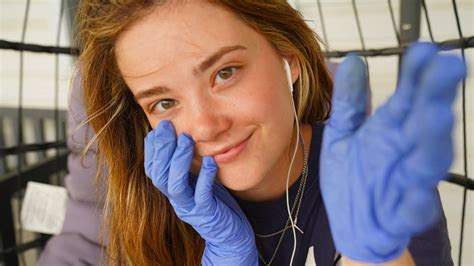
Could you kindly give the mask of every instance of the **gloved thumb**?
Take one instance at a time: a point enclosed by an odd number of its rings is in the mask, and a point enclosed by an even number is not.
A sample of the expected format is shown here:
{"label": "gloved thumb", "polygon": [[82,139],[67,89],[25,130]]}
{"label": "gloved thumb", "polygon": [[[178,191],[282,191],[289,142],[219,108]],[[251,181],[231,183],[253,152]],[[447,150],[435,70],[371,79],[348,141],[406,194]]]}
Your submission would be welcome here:
{"label": "gloved thumb", "polygon": [[360,127],[366,118],[366,114],[368,97],[368,87],[366,67],[363,61],[358,57],[354,55],[349,55],[338,67],[336,72],[332,103],[332,107],[331,116],[327,126],[344,136],[352,133]]}

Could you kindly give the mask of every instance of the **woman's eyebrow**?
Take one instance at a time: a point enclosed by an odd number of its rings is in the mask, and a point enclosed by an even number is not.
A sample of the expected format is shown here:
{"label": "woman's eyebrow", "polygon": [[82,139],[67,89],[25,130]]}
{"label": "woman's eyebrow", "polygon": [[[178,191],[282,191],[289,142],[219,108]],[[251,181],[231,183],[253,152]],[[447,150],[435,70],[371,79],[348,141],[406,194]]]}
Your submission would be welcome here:
{"label": "woman's eyebrow", "polygon": [[135,100],[138,102],[142,99],[162,94],[168,93],[170,90],[169,88],[161,86],[155,86],[150,88],[139,92],[135,95],[134,96]]}
{"label": "woman's eyebrow", "polygon": [[236,50],[244,50],[248,49],[244,46],[240,45],[235,45],[233,46],[226,46],[221,48],[200,63],[197,68],[194,68],[193,73],[194,75],[198,75],[203,72],[205,71],[218,61],[221,58],[226,54]]}

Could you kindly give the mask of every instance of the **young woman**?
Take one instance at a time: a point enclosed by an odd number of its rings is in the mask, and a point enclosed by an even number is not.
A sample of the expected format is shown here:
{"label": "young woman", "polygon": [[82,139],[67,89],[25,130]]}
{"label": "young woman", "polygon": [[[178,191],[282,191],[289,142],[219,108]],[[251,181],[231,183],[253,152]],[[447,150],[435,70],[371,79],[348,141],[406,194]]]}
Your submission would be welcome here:
{"label": "young woman", "polygon": [[439,219],[439,205],[435,185],[446,174],[452,159],[451,149],[452,105],[457,82],[464,76],[464,66],[458,58],[438,55],[436,47],[425,43],[413,47],[404,60],[402,79],[395,95],[372,117],[366,118],[367,87],[363,63],[353,55],[341,65],[335,79],[335,91],[331,105],[332,85],[317,38],[298,13],[283,0],[267,1],[103,1],[87,0],[80,3],[79,17],[81,52],[80,65],[85,105],[90,124],[96,132],[100,157],[109,170],[106,212],[109,237],[108,258],[111,264],[159,265],[193,265],[200,264],[227,265],[300,265],[314,261],[319,265],[332,265],[338,252],[342,253],[346,264],[369,263],[388,263],[406,265],[412,262],[445,265],[452,264],[444,217]]}

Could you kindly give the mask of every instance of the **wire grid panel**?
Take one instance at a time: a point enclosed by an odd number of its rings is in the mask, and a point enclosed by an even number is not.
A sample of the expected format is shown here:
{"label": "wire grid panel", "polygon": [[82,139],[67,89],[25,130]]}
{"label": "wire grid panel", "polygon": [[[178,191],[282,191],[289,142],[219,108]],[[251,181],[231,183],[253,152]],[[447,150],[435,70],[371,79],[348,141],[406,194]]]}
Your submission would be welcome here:
{"label": "wire grid panel", "polygon": [[[310,24],[326,44],[326,51],[343,50],[357,50],[363,48],[359,37],[354,8],[354,3],[357,8],[360,23],[366,49],[378,49],[398,46],[397,36],[393,28],[393,23],[398,27],[401,1],[379,0],[313,0],[295,0],[294,4],[308,20]],[[474,257],[472,251],[474,247],[474,200],[472,192],[467,193],[463,233],[463,249],[461,262],[459,258],[459,242],[462,224],[461,219],[463,208],[463,188],[443,182],[440,186],[440,191],[444,208],[448,221],[448,226],[452,247],[452,255],[455,265],[474,265]],[[457,119],[454,131],[455,143],[455,160],[450,172],[464,174],[464,164],[467,163],[469,176],[473,177],[474,167],[474,67],[468,67],[468,77],[466,81],[465,95],[466,141],[463,137],[463,126],[462,93],[459,94],[454,107]],[[421,21],[420,40],[440,42],[459,38],[452,0],[425,0],[426,7],[421,14]],[[398,67],[398,56],[368,57],[369,70],[372,92],[372,104],[375,108],[381,104],[393,93],[396,86]],[[462,34],[466,36],[474,36],[474,1],[456,1]],[[465,49],[466,62],[468,66],[474,66],[474,49]],[[461,55],[460,50],[445,52]],[[467,162],[464,158],[464,148],[467,148]],[[390,7],[394,14],[392,23]],[[342,59],[332,59],[338,62]]]}

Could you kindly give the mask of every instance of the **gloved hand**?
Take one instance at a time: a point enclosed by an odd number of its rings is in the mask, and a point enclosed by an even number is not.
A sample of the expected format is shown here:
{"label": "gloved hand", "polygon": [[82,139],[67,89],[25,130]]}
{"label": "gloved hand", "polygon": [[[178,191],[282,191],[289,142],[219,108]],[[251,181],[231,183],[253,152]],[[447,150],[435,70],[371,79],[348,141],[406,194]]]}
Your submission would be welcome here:
{"label": "gloved hand", "polygon": [[206,242],[202,261],[203,265],[258,265],[258,253],[256,248],[253,230],[242,211],[227,190],[221,185],[214,182],[217,166],[212,157],[204,157],[201,169],[194,189],[190,184],[189,172],[193,155],[194,141],[188,136],[182,133],[176,141],[176,134],[173,125],[168,121],[162,121],[157,128],[149,132],[145,139],[145,172],[155,185],[169,200],[177,216],[183,221],[191,225],[201,236]]}
{"label": "gloved hand", "polygon": [[399,257],[407,247],[411,236],[427,229],[437,221],[440,210],[435,189],[438,182],[446,177],[453,158],[453,147],[451,134],[453,126],[453,113],[451,109],[456,93],[456,86],[465,76],[466,71],[464,63],[454,56],[438,54],[438,48],[432,44],[422,43],[410,47],[402,63],[401,76],[396,93],[370,117],[366,116],[367,93],[366,67],[360,58],[350,55],[338,68],[336,73],[331,116],[324,130],[320,164],[320,186],[336,248],[346,257],[360,262],[379,263],[388,261]]}

